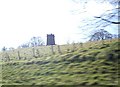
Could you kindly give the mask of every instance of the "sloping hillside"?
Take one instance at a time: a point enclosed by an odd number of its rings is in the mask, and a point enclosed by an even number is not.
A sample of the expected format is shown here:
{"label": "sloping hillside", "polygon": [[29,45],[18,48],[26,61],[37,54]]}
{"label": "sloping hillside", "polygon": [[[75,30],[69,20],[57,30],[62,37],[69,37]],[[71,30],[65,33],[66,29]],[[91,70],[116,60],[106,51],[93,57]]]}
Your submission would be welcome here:
{"label": "sloping hillside", "polygon": [[[44,55],[35,57],[28,55],[28,56],[32,57],[29,59],[28,57],[20,60],[21,59],[17,60],[15,54],[8,52],[8,56],[10,53],[15,57],[10,57],[10,60],[8,61],[4,61],[0,63],[2,66],[2,84],[5,85],[118,85],[118,65],[119,67],[118,62],[120,65],[120,50],[117,48],[120,46],[120,42],[119,44],[118,40],[113,40],[111,41],[105,41],[103,45],[100,41],[98,42],[90,42],[82,44],[74,44],[74,47],[70,45],[69,44],[70,49],[63,49],[69,45],[62,46],[64,47],[61,46],[61,50],[60,54],[59,52],[53,54],[49,54],[45,53]],[[20,49],[18,50],[23,50],[26,52],[31,48],[27,48],[29,49]],[[6,53],[1,53],[1,55],[4,55]],[[47,47],[46,48],[44,47],[43,49],[46,49]],[[13,52],[17,52],[16,50]]]}

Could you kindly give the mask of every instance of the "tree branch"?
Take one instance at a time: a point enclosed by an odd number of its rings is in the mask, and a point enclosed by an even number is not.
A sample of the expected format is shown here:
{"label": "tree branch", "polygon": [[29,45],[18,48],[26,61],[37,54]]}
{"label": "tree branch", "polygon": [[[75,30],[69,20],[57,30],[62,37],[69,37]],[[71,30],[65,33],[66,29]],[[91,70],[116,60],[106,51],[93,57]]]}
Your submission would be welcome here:
{"label": "tree branch", "polygon": [[107,19],[105,19],[101,17],[93,16],[96,18],[100,18],[100,19],[113,24],[120,24],[120,22],[117,22],[111,21]]}

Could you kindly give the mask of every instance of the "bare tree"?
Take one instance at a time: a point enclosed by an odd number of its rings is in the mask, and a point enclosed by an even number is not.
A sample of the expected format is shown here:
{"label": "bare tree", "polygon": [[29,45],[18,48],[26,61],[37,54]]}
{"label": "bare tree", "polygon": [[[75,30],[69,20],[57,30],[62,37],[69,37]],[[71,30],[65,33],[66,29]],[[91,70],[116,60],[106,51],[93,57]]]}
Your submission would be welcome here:
{"label": "bare tree", "polygon": [[13,51],[15,48],[11,47],[8,49]]}
{"label": "bare tree", "polygon": [[30,47],[29,44],[30,43],[25,43],[21,45],[17,48],[25,48]]}
{"label": "bare tree", "polygon": [[94,41],[103,40],[112,39],[113,37],[113,35],[107,31],[103,29],[99,29],[101,30],[97,30],[94,32],[95,33],[90,36],[90,41]]}
{"label": "bare tree", "polygon": [[44,45],[44,42],[41,37],[32,37],[29,41],[19,46],[19,48],[23,48],[32,47],[40,46]]}
{"label": "bare tree", "polygon": [[102,44],[104,44],[104,40],[110,40],[114,38],[118,38],[119,37],[115,34],[112,34],[107,31],[103,29],[99,29],[101,30],[95,30],[93,34],[91,35],[90,36],[89,42],[90,41],[96,41],[101,40],[102,42]]}
{"label": "bare tree", "polygon": [[32,47],[34,47],[44,45],[44,42],[41,37],[32,37],[29,43],[30,43]]}
{"label": "bare tree", "polygon": [[[95,8],[97,9],[98,11],[99,13],[99,9],[98,9],[97,8],[97,6],[98,4],[101,5],[101,10],[102,8],[102,4],[106,3],[110,5],[112,7],[108,9],[104,8],[105,9],[106,9],[105,11],[104,9],[102,13],[98,15],[97,13],[97,15],[95,14],[92,15],[88,18],[84,17],[86,18],[81,18],[80,21],[80,23],[82,23],[79,27],[81,28],[79,29],[87,30],[91,31],[97,29],[104,29],[109,26],[111,25],[112,26],[118,26],[119,23],[120,25],[120,21],[118,20],[120,17],[119,15],[120,11],[120,5],[119,7],[120,3],[120,0],[71,0],[73,1],[77,4],[75,5],[80,5],[80,7],[77,7],[77,10],[73,10],[72,13],[77,14],[81,16],[82,15],[87,14],[89,15],[88,9],[89,9],[88,3],[92,1],[95,2],[96,6],[96,7],[90,8],[92,9],[89,11],[93,12]],[[92,5],[94,3],[91,3],[91,7]]]}
{"label": "bare tree", "polygon": [[4,46],[2,49],[2,51],[6,51],[8,49]]}

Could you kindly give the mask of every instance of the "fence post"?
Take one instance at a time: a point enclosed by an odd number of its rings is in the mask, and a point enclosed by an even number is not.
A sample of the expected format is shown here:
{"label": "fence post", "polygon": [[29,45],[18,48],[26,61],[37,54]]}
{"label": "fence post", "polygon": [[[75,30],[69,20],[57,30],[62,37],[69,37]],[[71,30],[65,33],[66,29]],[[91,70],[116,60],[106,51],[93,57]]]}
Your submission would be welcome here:
{"label": "fence post", "polygon": [[101,40],[103,46],[105,43],[104,39]]}
{"label": "fence post", "polygon": [[5,54],[6,61],[10,61],[10,58],[7,52]]}
{"label": "fence post", "polygon": [[27,58],[27,53],[24,53],[24,60],[28,59]]}
{"label": "fence post", "polygon": [[59,44],[58,47],[58,53],[62,54]]}
{"label": "fence post", "polygon": [[21,59],[19,50],[18,52],[18,59],[20,60]]}
{"label": "fence post", "polygon": [[76,49],[75,43],[74,42],[72,43],[73,47],[72,51],[74,52]]}
{"label": "fence post", "polygon": [[34,48],[32,49],[33,57],[35,57],[35,49]]}
{"label": "fence post", "polygon": [[55,54],[53,47],[53,45],[51,45],[51,50],[52,54]]}
{"label": "fence post", "polygon": [[40,54],[39,49],[36,49],[37,58],[38,57],[40,57]]}
{"label": "fence post", "polygon": [[81,41],[80,46],[83,47],[83,43]]}

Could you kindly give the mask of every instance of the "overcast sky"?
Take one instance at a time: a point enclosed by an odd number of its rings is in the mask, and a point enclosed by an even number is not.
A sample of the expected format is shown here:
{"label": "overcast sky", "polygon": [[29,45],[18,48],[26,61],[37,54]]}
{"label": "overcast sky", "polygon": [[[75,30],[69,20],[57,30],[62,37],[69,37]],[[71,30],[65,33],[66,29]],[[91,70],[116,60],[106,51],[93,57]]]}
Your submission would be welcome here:
{"label": "overcast sky", "polygon": [[[88,17],[88,14],[80,16],[78,15],[74,15],[70,12],[76,8],[76,4],[71,1],[73,0],[0,0],[0,48],[4,46],[9,47],[16,47],[25,42],[29,40],[31,37],[36,36],[41,36],[44,40],[46,43],[46,34],[51,34],[51,33],[55,34],[56,45],[57,44],[63,44],[67,43],[68,40],[72,42],[72,41],[79,42],[84,41],[80,39],[83,36],[79,34],[76,34],[81,30],[77,27],[80,25],[80,18],[82,18],[82,16],[87,17]],[[94,3],[95,2],[90,2],[88,5],[89,9],[87,9],[89,13],[89,15],[94,15],[92,14],[97,13],[96,15],[100,14],[105,10],[103,9],[99,10],[99,11],[95,9],[99,9],[99,6]],[[109,5],[104,4],[104,8],[108,7],[109,8],[113,8]],[[94,12],[90,12],[93,7]],[[98,8],[95,7],[97,6]]]}

